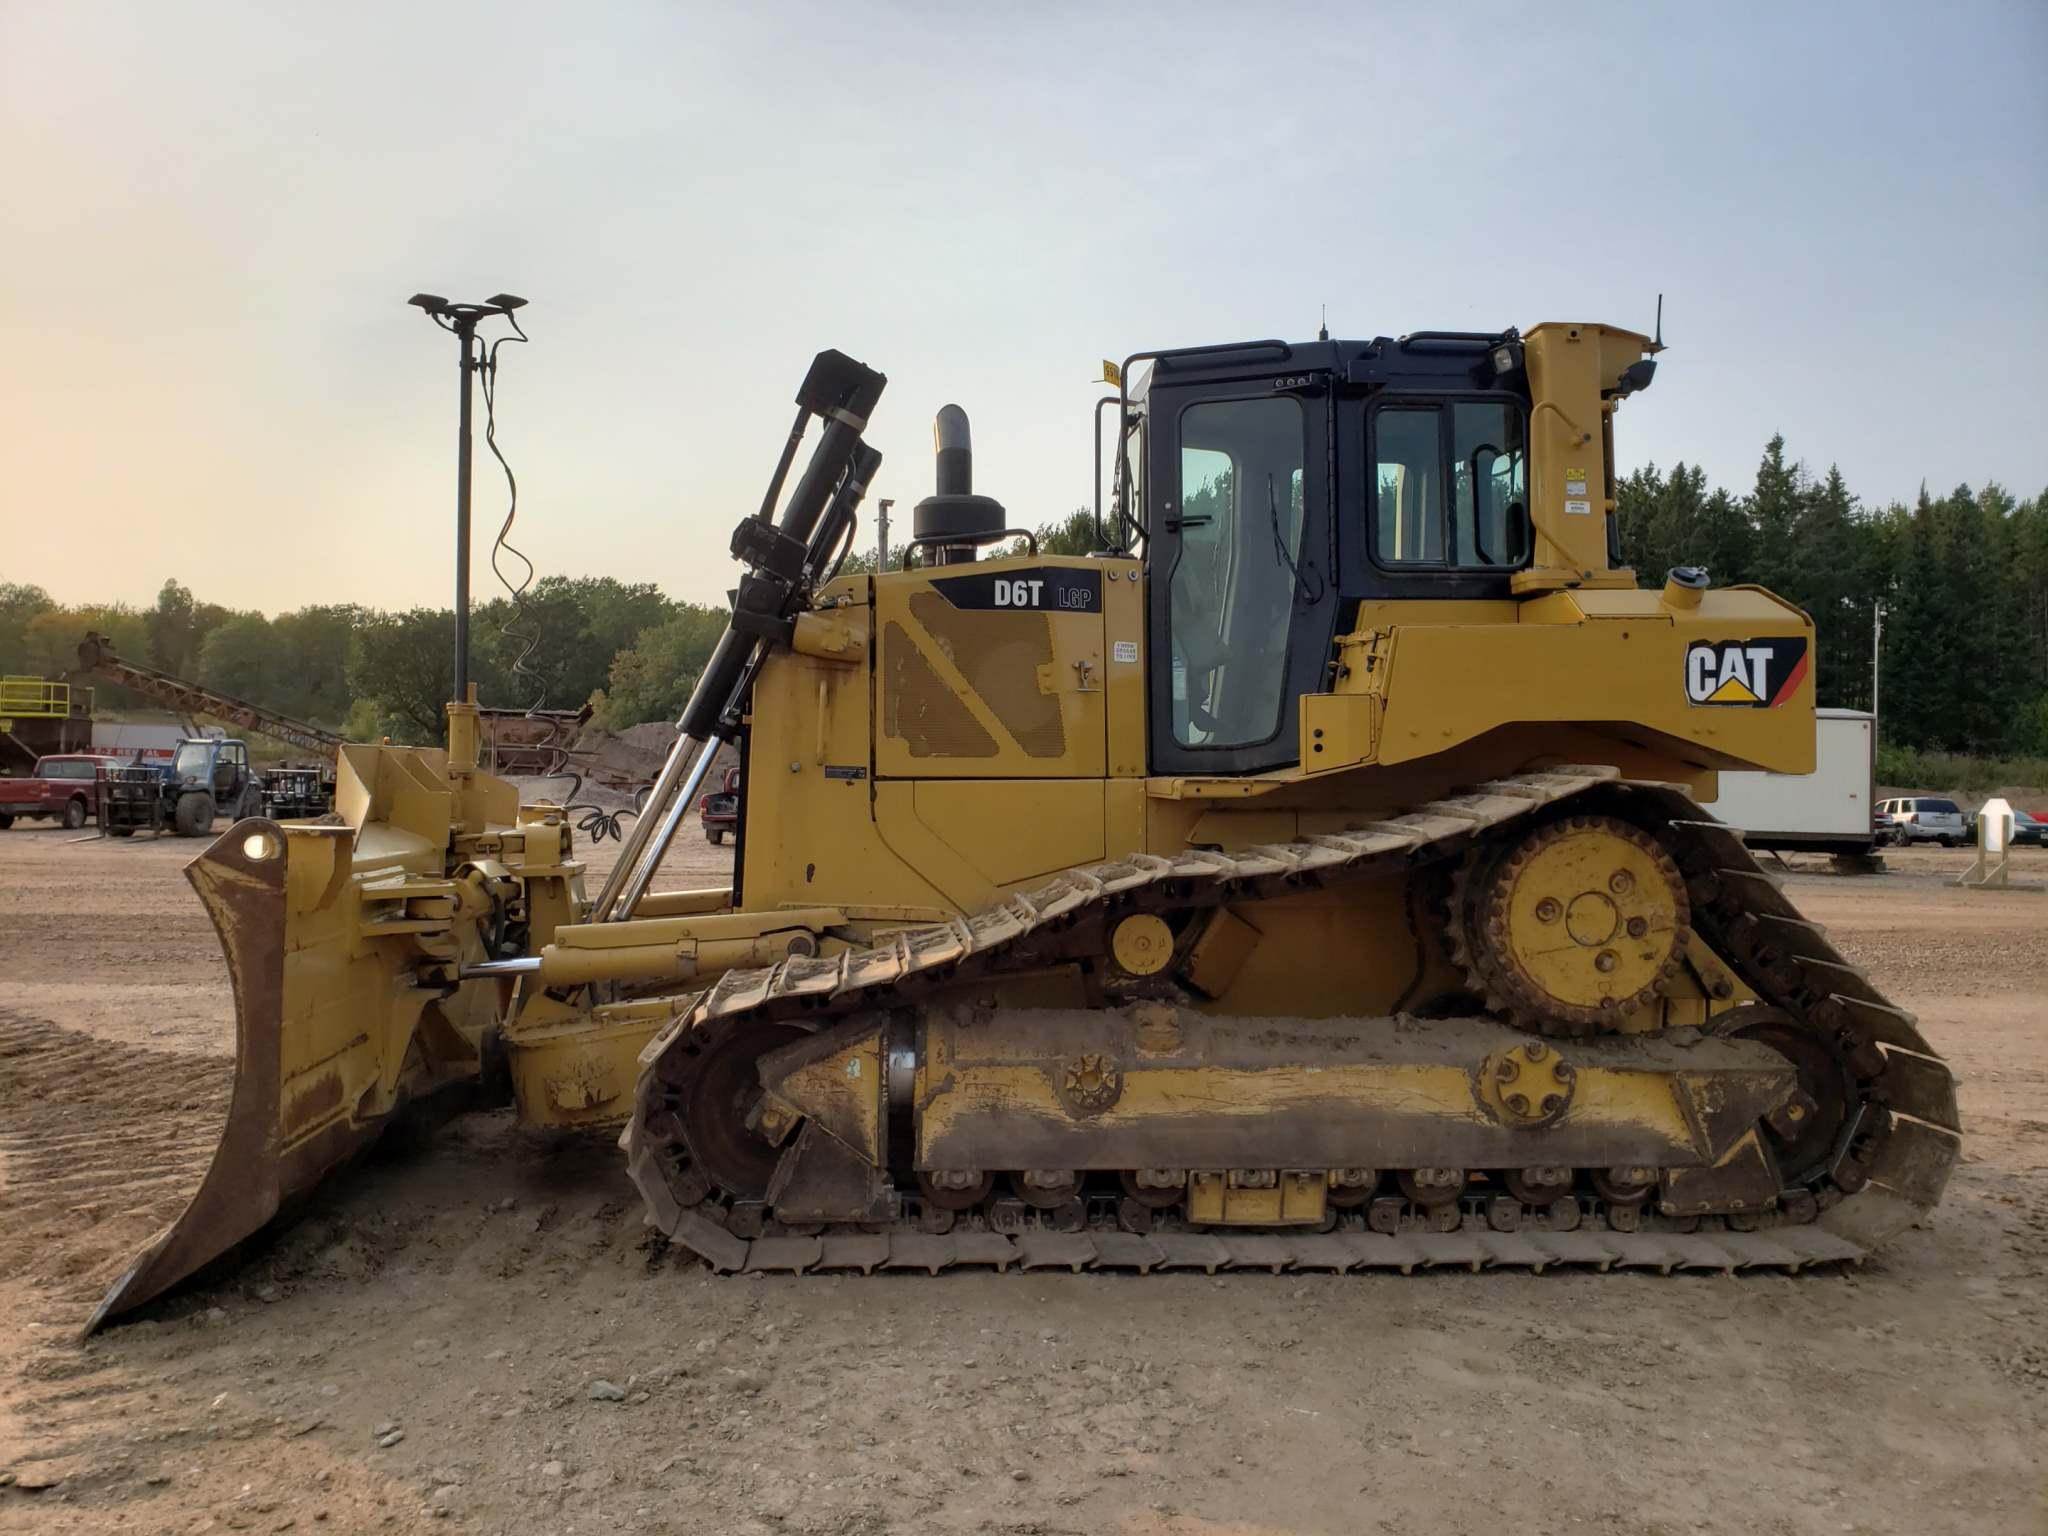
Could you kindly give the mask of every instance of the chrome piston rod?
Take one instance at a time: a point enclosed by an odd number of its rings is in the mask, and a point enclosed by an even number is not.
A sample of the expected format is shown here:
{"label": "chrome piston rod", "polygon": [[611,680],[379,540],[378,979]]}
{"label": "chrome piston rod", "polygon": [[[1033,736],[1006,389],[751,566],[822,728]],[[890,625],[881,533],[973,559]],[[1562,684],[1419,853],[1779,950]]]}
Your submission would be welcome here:
{"label": "chrome piston rod", "polygon": [[538,973],[542,967],[542,956],[530,955],[495,960],[467,963],[460,967],[459,975],[462,980]]}
{"label": "chrome piston rod", "polygon": [[631,918],[659,868],[680,826],[723,743],[723,738],[715,734],[707,738],[686,780],[667,808],[658,830],[640,863],[623,885],[617,904],[608,920],[621,921]]}
{"label": "chrome piston rod", "polygon": [[[690,754],[698,745],[694,738],[680,732],[641,810],[623,839],[618,856],[590,910],[590,921],[605,921],[613,909],[624,886],[637,867],[656,821],[664,815],[690,762]],[[708,762],[710,753],[702,756]]]}
{"label": "chrome piston rod", "polygon": [[[727,737],[723,724],[709,733],[687,779],[674,799],[658,810],[652,796],[635,830],[646,847],[635,865],[624,850],[605,891],[610,894],[616,884],[617,891],[608,909],[594,912],[594,921],[616,921],[630,919],[660,866],[711,765]],[[770,652],[766,640],[754,640],[738,665],[727,699],[749,697],[753,680]],[[699,705],[695,694],[683,718],[688,720]],[[658,826],[649,840],[644,830],[659,817]],[[698,683],[700,693],[710,682],[710,671]],[[728,629],[726,643],[737,637]]]}

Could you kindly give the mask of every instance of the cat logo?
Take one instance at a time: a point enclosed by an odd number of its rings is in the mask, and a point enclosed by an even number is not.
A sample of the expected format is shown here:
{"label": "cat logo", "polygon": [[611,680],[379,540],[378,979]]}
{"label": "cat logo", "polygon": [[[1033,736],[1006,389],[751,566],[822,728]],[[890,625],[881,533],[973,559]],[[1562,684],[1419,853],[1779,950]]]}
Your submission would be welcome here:
{"label": "cat logo", "polygon": [[1685,688],[1689,704],[1702,707],[1775,708],[1790,698],[1808,669],[1808,641],[1803,637],[1773,637],[1764,639],[1691,642],[1685,654]]}

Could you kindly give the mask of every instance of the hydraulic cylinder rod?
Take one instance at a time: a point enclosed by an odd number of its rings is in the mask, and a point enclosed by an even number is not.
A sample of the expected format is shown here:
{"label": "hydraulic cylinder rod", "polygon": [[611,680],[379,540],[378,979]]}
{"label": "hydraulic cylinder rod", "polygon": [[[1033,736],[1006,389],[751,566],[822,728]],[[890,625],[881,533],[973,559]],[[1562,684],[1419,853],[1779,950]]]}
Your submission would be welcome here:
{"label": "hydraulic cylinder rod", "polygon": [[600,920],[622,921],[631,918],[659,868],[680,826],[723,743],[723,738],[715,734],[707,737],[687,778],[662,815],[660,825],[640,862],[623,883],[615,905],[608,914],[593,914]]}
{"label": "hydraulic cylinder rod", "polygon": [[[625,833],[617,859],[589,912],[592,921],[604,921],[611,915],[623,887],[636,870],[654,828],[664,816],[700,743],[688,734],[680,732],[639,813]],[[701,754],[707,764],[712,753]]]}

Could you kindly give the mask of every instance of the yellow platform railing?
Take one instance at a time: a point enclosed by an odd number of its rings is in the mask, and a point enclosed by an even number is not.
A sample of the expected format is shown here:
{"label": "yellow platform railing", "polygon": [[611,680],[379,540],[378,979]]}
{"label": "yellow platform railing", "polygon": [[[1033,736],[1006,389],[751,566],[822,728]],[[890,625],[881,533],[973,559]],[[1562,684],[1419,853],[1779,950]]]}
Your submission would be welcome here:
{"label": "yellow platform railing", "polygon": [[[68,683],[30,676],[8,675],[0,678],[0,716],[21,719],[28,718],[61,719],[70,718],[73,710],[72,688]],[[80,702],[84,703],[90,697],[90,690],[82,690]]]}

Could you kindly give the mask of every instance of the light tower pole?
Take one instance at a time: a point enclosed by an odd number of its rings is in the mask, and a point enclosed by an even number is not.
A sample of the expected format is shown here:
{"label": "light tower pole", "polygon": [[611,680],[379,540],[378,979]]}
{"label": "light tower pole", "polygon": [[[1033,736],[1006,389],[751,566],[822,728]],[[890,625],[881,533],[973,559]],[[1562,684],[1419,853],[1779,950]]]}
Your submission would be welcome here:
{"label": "light tower pole", "polygon": [[1872,684],[1871,711],[1873,719],[1873,743],[1881,737],[1881,723],[1879,717],[1879,699],[1881,644],[1885,606],[1880,598],[1874,602],[1873,611],[1872,668]]}
{"label": "light tower pole", "polygon": [[[452,694],[456,701],[468,700],[472,449],[472,386],[475,376],[493,364],[491,350],[477,342],[477,325],[495,314],[511,319],[514,311],[525,306],[525,299],[502,292],[481,303],[452,303],[440,295],[419,293],[407,301],[459,338],[459,407],[458,418],[454,617],[455,627]],[[519,331],[517,319],[512,319],[513,329]]]}

